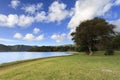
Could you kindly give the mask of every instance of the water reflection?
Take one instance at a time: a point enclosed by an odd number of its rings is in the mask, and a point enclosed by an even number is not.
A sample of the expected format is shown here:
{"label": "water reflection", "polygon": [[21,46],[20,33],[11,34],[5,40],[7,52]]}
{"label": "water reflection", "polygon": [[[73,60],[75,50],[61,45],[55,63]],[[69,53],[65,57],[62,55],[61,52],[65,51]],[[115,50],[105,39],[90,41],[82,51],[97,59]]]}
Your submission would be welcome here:
{"label": "water reflection", "polygon": [[5,63],[17,61],[31,59],[41,58],[48,57],[57,56],[70,55],[70,53],[66,52],[0,52],[0,64],[3,63]]}

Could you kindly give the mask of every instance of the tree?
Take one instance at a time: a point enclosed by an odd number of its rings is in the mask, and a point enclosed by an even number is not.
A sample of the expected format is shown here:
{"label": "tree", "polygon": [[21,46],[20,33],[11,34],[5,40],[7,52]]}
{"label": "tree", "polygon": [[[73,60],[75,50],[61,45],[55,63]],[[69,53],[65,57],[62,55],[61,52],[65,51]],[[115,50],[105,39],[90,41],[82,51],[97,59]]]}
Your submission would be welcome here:
{"label": "tree", "polygon": [[112,40],[112,45],[114,49],[120,49],[120,33],[116,34],[116,35]]}
{"label": "tree", "polygon": [[94,50],[95,48],[96,50],[96,45],[98,44],[102,44],[102,45],[106,43],[111,37],[113,34],[114,36],[114,30],[113,30],[115,26],[111,24],[110,24],[103,19],[99,18],[93,18],[95,19],[85,21],[83,22],[77,27],[75,32],[74,32],[70,34],[74,37],[72,39],[76,44],[78,46],[84,47],[84,50],[89,54],[87,55],[92,55]]}

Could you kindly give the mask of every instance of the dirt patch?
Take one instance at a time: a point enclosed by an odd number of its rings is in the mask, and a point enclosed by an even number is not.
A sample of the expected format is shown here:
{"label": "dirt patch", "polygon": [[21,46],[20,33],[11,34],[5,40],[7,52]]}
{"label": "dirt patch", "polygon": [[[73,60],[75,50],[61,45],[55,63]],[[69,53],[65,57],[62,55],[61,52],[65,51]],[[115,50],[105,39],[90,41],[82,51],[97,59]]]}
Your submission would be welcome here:
{"label": "dirt patch", "polygon": [[113,70],[109,69],[103,69],[100,71],[105,72],[113,73]]}

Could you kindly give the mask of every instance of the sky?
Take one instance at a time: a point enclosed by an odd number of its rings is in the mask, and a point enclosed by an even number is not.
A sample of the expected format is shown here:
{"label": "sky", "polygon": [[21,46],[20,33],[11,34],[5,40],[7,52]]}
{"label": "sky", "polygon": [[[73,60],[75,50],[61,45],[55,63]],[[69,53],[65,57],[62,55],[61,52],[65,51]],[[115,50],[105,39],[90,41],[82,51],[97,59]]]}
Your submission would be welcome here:
{"label": "sky", "polygon": [[28,45],[48,46],[52,46],[69,44],[73,44],[73,42],[71,39],[70,33],[74,32],[76,28],[81,22],[92,19],[96,17],[104,18],[105,20],[111,24],[117,25],[116,26],[115,31],[116,31],[120,32],[120,0],[0,0],[0,44],[11,45],[15,45],[19,44]]}

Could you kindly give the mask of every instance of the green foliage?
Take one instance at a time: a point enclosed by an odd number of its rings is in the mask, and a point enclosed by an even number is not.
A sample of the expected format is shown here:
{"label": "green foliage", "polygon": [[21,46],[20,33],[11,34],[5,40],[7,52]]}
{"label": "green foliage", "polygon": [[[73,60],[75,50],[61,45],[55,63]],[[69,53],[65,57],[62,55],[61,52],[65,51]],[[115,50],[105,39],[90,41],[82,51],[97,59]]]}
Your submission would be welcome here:
{"label": "green foliage", "polygon": [[120,33],[118,33],[118,35],[117,33],[115,37],[114,35],[114,38],[112,40],[112,45],[114,49],[120,49]]}
{"label": "green foliage", "polygon": [[103,19],[99,18],[93,18],[95,19],[85,21],[80,24],[76,29],[76,32],[73,32],[71,35],[73,36],[72,40],[76,43],[77,46],[80,46],[85,49],[85,51],[90,53],[95,50],[97,49],[96,46],[98,44],[104,45],[107,41],[108,42],[109,39],[110,41],[111,36],[114,35],[114,30],[113,30],[115,26],[111,24],[110,24]]}
{"label": "green foliage", "polygon": [[35,52],[33,51],[38,52],[47,52],[60,51],[75,51],[75,46],[71,46],[70,45],[66,46],[46,46],[36,47],[29,50],[30,51],[32,51]]}
{"label": "green foliage", "polygon": [[110,49],[109,49],[105,51],[104,55],[114,55],[114,50]]}
{"label": "green foliage", "polygon": [[112,41],[113,37],[111,37],[111,39],[110,37],[108,41],[107,39],[107,41],[104,45],[105,47],[105,51],[104,55],[114,55],[114,51]]}

